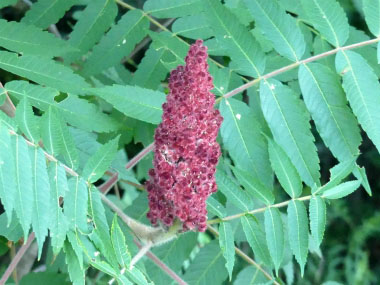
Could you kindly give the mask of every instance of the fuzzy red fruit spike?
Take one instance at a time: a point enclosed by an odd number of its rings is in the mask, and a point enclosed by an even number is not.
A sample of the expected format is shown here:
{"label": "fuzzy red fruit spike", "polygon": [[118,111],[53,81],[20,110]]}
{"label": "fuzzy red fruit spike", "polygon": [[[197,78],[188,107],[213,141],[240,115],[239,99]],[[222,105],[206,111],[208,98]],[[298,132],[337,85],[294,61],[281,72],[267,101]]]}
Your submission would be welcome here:
{"label": "fuzzy red fruit spike", "polygon": [[216,191],[215,174],[217,162],[221,153],[220,148],[216,140],[219,129],[223,119],[218,111],[213,108],[215,101],[214,95],[210,92],[213,88],[212,78],[208,71],[207,56],[207,49],[203,44],[203,40],[197,40],[191,47],[185,59],[186,65],[178,67],[171,72],[169,82],[170,91],[167,97],[167,102],[163,104],[163,111],[162,122],[155,130],[154,169],[149,171],[150,179],[146,182],[150,209],[147,215],[153,225],[160,223],[166,226],[171,226],[176,218],[182,222],[183,231],[194,230],[205,231],[207,218],[206,201],[209,195]]}

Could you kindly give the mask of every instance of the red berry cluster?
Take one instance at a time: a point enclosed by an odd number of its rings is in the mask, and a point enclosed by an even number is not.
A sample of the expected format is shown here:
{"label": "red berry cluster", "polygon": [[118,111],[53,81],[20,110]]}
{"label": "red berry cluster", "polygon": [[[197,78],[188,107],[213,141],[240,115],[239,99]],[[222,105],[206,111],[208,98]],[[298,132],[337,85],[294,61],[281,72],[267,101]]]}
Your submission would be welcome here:
{"label": "red berry cluster", "polygon": [[163,111],[162,122],[155,131],[154,168],[149,171],[150,179],[146,184],[148,192],[149,204],[150,209],[147,215],[153,225],[157,225],[158,221],[167,226],[171,226],[176,218],[182,222],[183,231],[194,230],[205,231],[207,218],[206,201],[209,195],[217,190],[214,174],[220,153],[220,148],[216,140],[219,129],[223,119],[218,111],[213,108],[215,101],[214,95],[209,91],[213,89],[212,78],[208,71],[207,56],[207,49],[201,40],[197,40],[191,47],[185,59],[187,65],[178,67],[171,72],[169,82],[169,93],[167,97],[167,102],[163,104]]}

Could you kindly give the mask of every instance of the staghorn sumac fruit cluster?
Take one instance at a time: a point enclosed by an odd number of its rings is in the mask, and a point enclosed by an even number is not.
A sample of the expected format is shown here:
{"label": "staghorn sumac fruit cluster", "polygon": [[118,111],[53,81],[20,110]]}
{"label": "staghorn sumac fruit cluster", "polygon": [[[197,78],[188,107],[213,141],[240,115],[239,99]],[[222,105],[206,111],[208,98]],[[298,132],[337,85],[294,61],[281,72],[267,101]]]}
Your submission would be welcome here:
{"label": "staghorn sumac fruit cluster", "polygon": [[191,47],[185,59],[185,66],[179,66],[171,72],[169,80],[169,93],[167,97],[167,102],[163,104],[163,112],[162,121],[155,131],[154,158],[153,164],[154,168],[149,171],[150,178],[146,183],[150,209],[147,216],[153,225],[161,224],[167,227],[171,226],[177,218],[182,223],[182,231],[192,230],[205,231],[207,218],[206,201],[209,195],[217,190],[215,179],[216,166],[221,153],[220,148],[216,140],[219,129],[223,119],[218,111],[213,108],[215,101],[214,95],[210,92],[213,88],[212,78],[208,71],[207,56],[207,49],[201,40],[197,40]]}

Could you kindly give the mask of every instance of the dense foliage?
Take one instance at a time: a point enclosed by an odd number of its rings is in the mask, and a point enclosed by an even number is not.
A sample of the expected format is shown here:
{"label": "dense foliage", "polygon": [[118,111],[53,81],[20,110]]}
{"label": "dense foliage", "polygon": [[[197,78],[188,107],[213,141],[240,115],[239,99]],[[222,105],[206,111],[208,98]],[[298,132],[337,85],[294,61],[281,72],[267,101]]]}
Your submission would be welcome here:
{"label": "dense foliage", "polygon": [[[374,0],[116,0],[0,0],[0,277],[0,284],[117,284],[378,284],[380,280],[380,214],[379,210],[380,92],[380,53],[376,45],[380,40],[380,0]],[[165,175],[157,150],[176,167],[176,174]],[[216,108],[224,119],[217,140],[221,147],[221,156],[214,175],[219,149],[215,139],[221,120]],[[201,38],[209,55],[196,43],[196,57],[188,48]],[[218,190],[207,199],[207,224],[205,220],[204,201],[215,190],[214,179]],[[161,209],[163,198],[169,211]],[[188,187],[198,177],[199,185]],[[168,140],[168,129],[176,130]],[[208,78],[208,70],[213,78],[213,87]],[[144,185],[150,185],[149,199]],[[188,94],[188,98],[178,98],[178,94]],[[190,164],[193,172],[184,173]],[[179,80],[179,71],[186,73]]]}

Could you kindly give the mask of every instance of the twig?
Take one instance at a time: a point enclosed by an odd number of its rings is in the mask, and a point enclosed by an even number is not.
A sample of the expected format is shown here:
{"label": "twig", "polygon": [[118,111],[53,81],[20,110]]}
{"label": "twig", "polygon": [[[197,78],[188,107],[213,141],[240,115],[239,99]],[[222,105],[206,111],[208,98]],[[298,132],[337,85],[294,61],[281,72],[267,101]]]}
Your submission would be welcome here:
{"label": "twig", "polygon": [[[187,283],[183,280],[171,269],[154,254],[150,251],[149,250],[146,254],[146,256],[152,260],[156,265],[162,269],[165,273],[179,284],[182,285],[187,285]],[[135,240],[135,242],[140,249],[142,246],[139,242]]]}
{"label": "twig", "polygon": [[132,168],[134,166],[142,159],[151,151],[154,149],[154,143],[152,143],[145,148],[132,159],[126,164],[126,169],[128,170]]}
{"label": "twig", "polygon": [[250,211],[246,212],[244,212],[229,216],[223,218],[219,218],[207,221],[208,226],[209,225],[218,223],[231,220],[242,217],[243,216],[249,214],[255,214],[263,212],[269,208],[278,208],[286,206],[292,201],[294,200],[305,201],[309,200],[313,197],[312,195],[308,195],[303,197],[291,199],[283,202],[267,206]]}
{"label": "twig", "polygon": [[[254,266],[263,273],[266,278],[271,281],[273,281],[273,284],[280,285],[277,281],[275,281],[271,275],[264,270],[261,266],[248,256],[242,251],[239,248],[235,247],[235,251],[237,255],[238,255],[243,259]],[[219,232],[209,225],[207,229],[217,237],[219,237]]]}
{"label": "twig", "polygon": [[23,256],[28,249],[31,245],[35,237],[35,234],[33,233],[31,234],[30,234],[28,239],[26,243],[19,249],[15,257],[14,257],[0,280],[0,285],[4,285],[5,283],[8,279],[17,266]]}
{"label": "twig", "polygon": [[117,181],[118,181],[118,177],[119,177],[117,172],[113,173],[112,173],[110,178],[97,188],[105,195],[106,195],[113,186],[116,185]]}
{"label": "twig", "polygon": [[[11,259],[12,261],[15,257],[16,253],[16,247],[14,242],[13,241],[11,245],[10,252]],[[12,275],[14,280],[16,284],[18,284],[18,280],[17,267],[13,270]]]}

